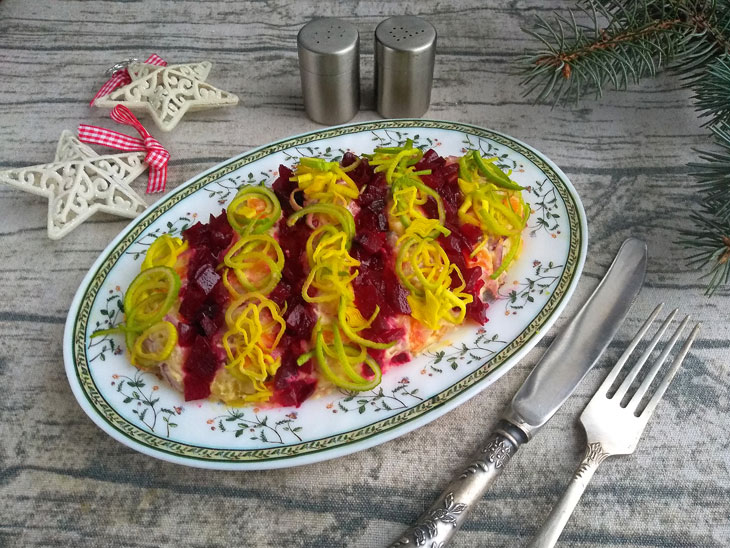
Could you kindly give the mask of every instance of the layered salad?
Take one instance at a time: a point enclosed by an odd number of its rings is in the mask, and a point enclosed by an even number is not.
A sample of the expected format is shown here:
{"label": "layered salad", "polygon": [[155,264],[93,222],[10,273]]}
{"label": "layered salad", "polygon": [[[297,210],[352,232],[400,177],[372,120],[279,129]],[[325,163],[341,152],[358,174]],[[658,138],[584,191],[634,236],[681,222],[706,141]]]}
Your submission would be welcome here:
{"label": "layered salad", "polygon": [[243,185],[225,210],[187,228],[179,237],[164,233],[149,247],[139,274],[124,292],[124,323],[96,334],[116,333],[124,337],[129,361],[136,367],[157,372],[188,401],[208,398],[234,405],[300,406],[307,399],[337,389],[356,392],[374,389],[385,374],[447,338],[449,331],[463,324],[483,325],[488,319],[488,307],[520,249],[529,211],[520,187],[497,164],[498,158],[484,158],[475,150],[458,157],[443,157],[407,142],[403,146],[382,148],[359,156],[347,151],[339,162],[307,156],[290,166],[281,165],[272,187]]}

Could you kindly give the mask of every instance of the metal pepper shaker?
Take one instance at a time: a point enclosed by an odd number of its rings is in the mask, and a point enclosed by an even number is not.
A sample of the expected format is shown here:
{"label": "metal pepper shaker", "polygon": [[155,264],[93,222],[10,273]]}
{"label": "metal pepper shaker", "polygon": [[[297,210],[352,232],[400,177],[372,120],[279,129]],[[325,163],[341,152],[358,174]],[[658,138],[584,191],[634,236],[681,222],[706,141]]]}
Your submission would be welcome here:
{"label": "metal pepper shaker", "polygon": [[404,117],[420,117],[429,109],[433,75],[437,34],[436,30],[427,20],[414,16],[396,16],[381,22],[377,27],[375,33],[375,70],[376,104],[378,112],[385,118]]}
{"label": "metal pepper shaker", "polygon": [[359,33],[355,26],[345,21],[333,18],[323,18],[314,20],[302,27],[297,38],[299,63],[305,110],[313,121],[323,124],[337,124],[346,122],[352,118],[359,109],[360,98],[359,49]]}

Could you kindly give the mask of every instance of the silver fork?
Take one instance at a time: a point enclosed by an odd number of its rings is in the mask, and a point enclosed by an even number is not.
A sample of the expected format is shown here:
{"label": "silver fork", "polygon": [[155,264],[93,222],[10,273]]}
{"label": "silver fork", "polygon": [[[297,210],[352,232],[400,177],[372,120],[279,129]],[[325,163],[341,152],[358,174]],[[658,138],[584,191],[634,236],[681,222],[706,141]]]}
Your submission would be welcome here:
{"label": "silver fork", "polygon": [[701,325],[695,326],[650,399],[642,411],[639,407],[654,379],[689,321],[689,316],[685,317],[626,405],[621,405],[629,389],[676,314],[676,309],[668,316],[636,363],[621,383],[616,392],[609,396],[609,392],[624,366],[662,308],[661,303],[651,314],[602,384],[581,415],[581,421],[585,429],[588,443],[585,455],[565,492],[527,548],[549,548],[555,545],[564,527],[600,463],[609,456],[630,454],[634,452],[647,423],[687,354]]}

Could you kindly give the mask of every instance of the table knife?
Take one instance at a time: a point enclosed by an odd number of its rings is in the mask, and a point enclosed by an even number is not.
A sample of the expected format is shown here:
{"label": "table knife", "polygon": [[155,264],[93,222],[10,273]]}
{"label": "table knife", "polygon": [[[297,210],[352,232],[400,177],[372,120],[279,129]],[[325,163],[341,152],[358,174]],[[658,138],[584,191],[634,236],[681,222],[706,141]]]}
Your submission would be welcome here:
{"label": "table knife", "polygon": [[643,284],[647,261],[647,243],[630,237],[622,245],[603,279],[584,305],[568,324],[564,326],[516,394],[495,428],[473,460],[449,484],[436,501],[390,548],[409,547],[444,548],[463,523],[469,512],[500,474],[521,445],[528,442],[564,403],[597,360],[613,338]]}

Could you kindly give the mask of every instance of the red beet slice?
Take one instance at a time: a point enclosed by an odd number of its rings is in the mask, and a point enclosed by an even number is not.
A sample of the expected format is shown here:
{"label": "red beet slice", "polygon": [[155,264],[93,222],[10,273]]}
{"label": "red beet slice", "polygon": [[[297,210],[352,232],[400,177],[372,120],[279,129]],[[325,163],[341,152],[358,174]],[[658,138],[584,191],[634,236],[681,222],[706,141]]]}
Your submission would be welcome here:
{"label": "red beet slice", "polygon": [[183,239],[188,242],[190,247],[199,250],[203,250],[212,255],[217,259],[219,254],[228,247],[232,238],[233,231],[228,223],[225,210],[224,210],[217,216],[210,215],[209,222],[205,224],[198,222],[187,229],[182,233]]}
{"label": "red beet slice", "polygon": [[189,246],[192,248],[196,248],[207,245],[207,230],[201,222],[197,222],[191,226],[182,233],[183,239],[188,242]]}
{"label": "red beet slice", "polygon": [[354,241],[361,246],[372,255],[381,249],[385,243],[386,237],[386,232],[379,232],[370,231],[359,233],[355,236]]}
{"label": "red beet slice", "polygon": [[446,183],[450,185],[458,185],[458,179],[459,167],[457,163],[452,163],[442,167],[441,174]]}
{"label": "red beet slice", "polygon": [[206,265],[216,266],[217,260],[209,251],[206,247],[192,247],[187,269],[189,273],[191,273],[190,277],[194,279],[194,274],[199,270]]}
{"label": "red beet slice", "polygon": [[207,295],[205,293],[197,284],[189,284],[185,288],[183,292],[180,308],[180,312],[183,317],[191,323],[195,321],[198,317],[200,309],[205,305]]}
{"label": "red beet slice", "polygon": [[362,209],[355,218],[356,232],[357,234],[361,234],[365,232],[379,232],[377,216],[378,215],[366,209]]}
{"label": "red beet slice", "polygon": [[317,383],[316,379],[310,378],[302,378],[291,381],[286,388],[280,390],[275,393],[275,399],[281,406],[293,406],[298,408],[305,400],[311,396],[315,389]]}
{"label": "red beet slice", "polygon": [[216,284],[208,298],[213,302],[218,305],[219,309],[224,310],[227,306],[231,299],[230,293],[228,291],[221,281]]}
{"label": "red beet slice", "polygon": [[445,159],[438,155],[433,149],[429,149],[415,166],[415,171],[428,170],[426,169],[436,170],[440,169],[445,163]]}
{"label": "red beet slice", "polygon": [[304,363],[300,366],[299,365],[299,370],[305,375],[312,375],[314,371],[314,367],[315,363],[314,359],[310,359],[310,360]]}
{"label": "red beet slice", "polygon": [[391,358],[391,363],[395,365],[400,365],[409,362],[412,358],[409,353],[405,352],[400,352],[402,353],[397,354]]}
{"label": "red beet slice", "polygon": [[375,212],[378,211],[378,208],[387,202],[389,189],[382,174],[377,174],[370,183],[361,193],[358,199],[360,206]]}
{"label": "red beet slice", "polygon": [[292,294],[292,287],[286,280],[282,279],[267,297],[269,298],[281,308],[283,308],[285,302],[289,299]]}
{"label": "red beet slice", "polygon": [[216,217],[210,215],[209,230],[209,246],[211,253],[220,258],[220,253],[229,246],[234,232],[227,219],[226,211],[225,210]]}
{"label": "red beet slice", "polygon": [[381,369],[384,364],[386,351],[379,349],[372,349],[368,348],[368,353],[381,367]]}
{"label": "red beet slice", "polygon": [[456,224],[458,223],[458,210],[463,202],[463,196],[457,185],[443,184],[439,190],[439,194],[442,199],[446,220],[451,223]]}
{"label": "red beet slice", "polygon": [[297,377],[299,373],[299,369],[296,362],[296,356],[291,352],[286,352],[281,358],[281,364],[275,375],[274,386],[277,390],[286,388],[288,386],[290,379]]}
{"label": "red beet slice", "polygon": [[347,151],[343,156],[340,163],[342,167],[348,167],[354,163],[358,160],[358,158],[355,154],[350,151]]}
{"label": "red beet slice", "polygon": [[206,398],[210,395],[210,385],[219,366],[218,360],[207,338],[199,335],[195,339],[183,365],[183,380],[185,401],[188,401]]}
{"label": "red beet slice", "polygon": [[292,286],[293,292],[298,287],[300,288],[307,276],[309,269],[305,250],[307,241],[312,231],[302,220],[291,227],[287,226],[285,217],[279,223],[279,237],[278,239],[285,257],[285,265],[282,272],[282,278]]}
{"label": "red beet slice", "polygon": [[373,282],[381,278],[380,273],[389,266],[389,257],[392,253],[391,248],[385,245],[376,252],[371,253],[361,246],[355,244],[351,251],[351,255],[361,263],[358,269],[365,278],[374,278],[368,281]]}
{"label": "red beet slice", "polygon": [[483,302],[480,297],[475,297],[473,302],[467,305],[466,312],[466,316],[481,325],[483,325],[489,320],[486,316],[486,312],[489,306],[488,303]]}
{"label": "red beet slice", "polygon": [[[365,185],[369,184],[373,176],[373,171],[366,158],[362,158],[358,166],[352,171],[348,172],[348,176],[356,183],[359,188],[361,188]],[[344,155],[340,164],[344,167],[348,167],[357,161],[357,156],[348,151]]]}
{"label": "red beet slice", "polygon": [[313,328],[316,322],[316,315],[312,307],[307,303],[297,303],[288,313],[286,319],[287,331],[300,338],[305,339],[309,339]]}
{"label": "red beet slice", "polygon": [[376,226],[380,231],[387,232],[389,229],[389,224],[387,216],[385,213],[385,208],[381,209],[376,215]]}
{"label": "red beet slice", "polygon": [[194,280],[198,287],[203,291],[206,296],[211,293],[211,292],[216,285],[221,280],[221,276],[216,272],[214,267],[209,264],[205,264],[196,271]]}
{"label": "red beet slice", "polygon": [[[282,357],[282,362],[275,376],[274,385],[275,392],[274,399],[278,404],[285,406],[298,406],[312,394],[316,386],[317,380],[309,376],[313,372],[312,359],[301,366],[296,364],[297,352],[287,352]],[[294,343],[293,346],[300,347],[300,343]]]}
{"label": "red beet slice", "polygon": [[389,307],[394,313],[401,314],[411,314],[411,309],[407,299],[409,293],[401,284],[396,275],[392,270],[388,269],[383,272],[383,276],[386,288],[387,303]]}
{"label": "red beet slice", "polygon": [[202,329],[204,333],[207,337],[211,337],[219,330],[219,326],[215,319],[212,318],[206,314],[202,314],[200,319],[199,324]]}
{"label": "red beet slice", "polygon": [[296,182],[290,180],[292,176],[292,171],[287,166],[281,165],[279,167],[279,176],[272,186],[273,191],[279,200],[282,211],[287,217],[294,211],[290,203],[290,196],[292,191],[299,187]]}
{"label": "red beet slice", "polygon": [[438,212],[438,207],[436,201],[432,197],[428,197],[426,203],[422,206],[425,214],[428,218],[433,219],[439,219]]}
{"label": "red beet slice", "polygon": [[466,267],[466,261],[465,257],[472,251],[467,241],[462,237],[458,231],[453,230],[449,236],[440,236],[438,242],[446,253],[450,261],[458,267],[463,272]]}
{"label": "red beet slice", "polygon": [[379,299],[376,286],[373,284],[368,282],[365,276],[361,273],[353,282],[353,287],[355,294],[355,303],[359,311],[364,317],[369,318],[374,312]]}
{"label": "red beet slice", "polygon": [[465,284],[465,291],[470,294],[477,296],[479,291],[485,282],[481,279],[482,271],[481,267],[472,267],[467,269],[463,273]]}
{"label": "red beet slice", "polygon": [[197,334],[195,329],[189,324],[183,322],[179,322],[177,326],[178,336],[178,342],[182,347],[186,347],[191,345],[194,341]]}
{"label": "red beet slice", "polygon": [[483,234],[481,228],[477,226],[472,224],[467,223],[460,226],[459,230],[462,235],[469,243],[473,248],[479,241]]}

